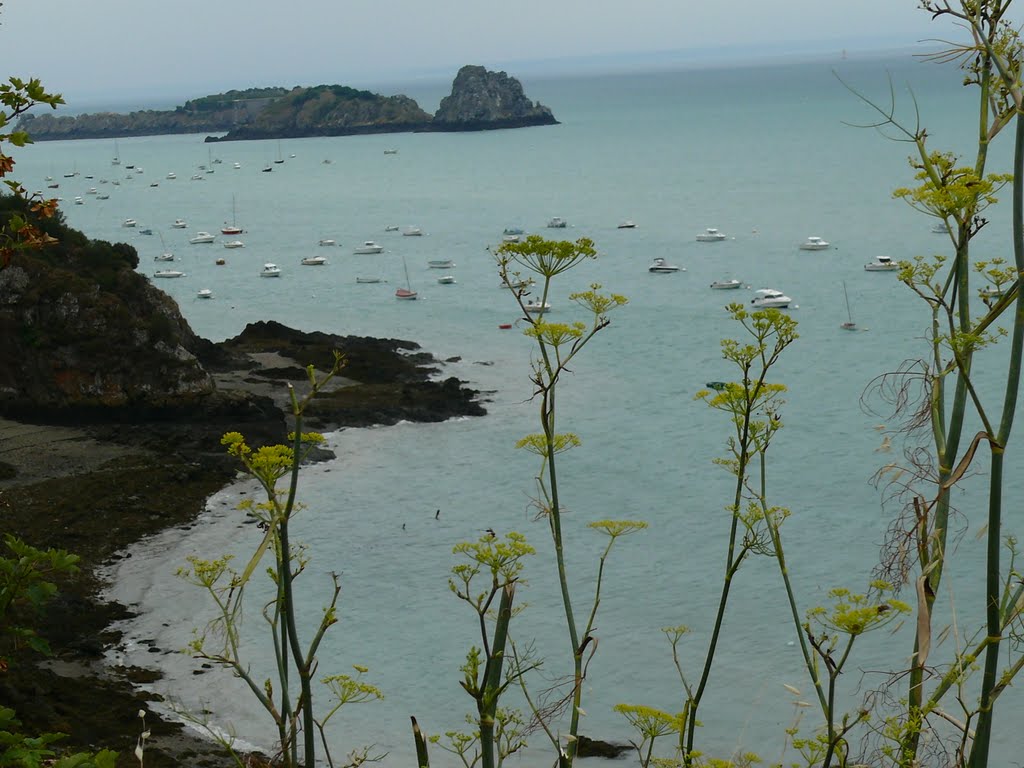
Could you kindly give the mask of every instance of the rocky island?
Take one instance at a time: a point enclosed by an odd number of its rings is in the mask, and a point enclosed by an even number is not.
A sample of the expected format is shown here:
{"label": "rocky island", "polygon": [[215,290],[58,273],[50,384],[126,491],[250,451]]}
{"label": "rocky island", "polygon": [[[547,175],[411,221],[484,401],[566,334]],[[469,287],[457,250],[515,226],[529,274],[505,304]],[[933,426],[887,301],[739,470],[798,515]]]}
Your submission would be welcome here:
{"label": "rocky island", "polygon": [[[219,443],[224,431],[241,430],[252,445],[284,443],[290,422],[285,410],[286,384],[308,387],[305,366],[330,369],[336,348],[348,358],[344,370],[311,402],[305,423],[320,431],[347,425],[392,424],[399,420],[440,421],[453,416],[485,414],[477,394],[455,379],[437,376],[443,365],[412,342],[294,331],[277,323],[254,323],[234,338],[217,344],[195,335],[173,301],[136,270],[139,257],[132,246],[91,240],[54,218],[36,221],[23,199],[0,196],[0,229],[6,229],[15,215],[30,221],[53,239],[44,247],[14,253],[8,264],[0,264],[0,468],[0,500],[5,532],[41,549],[63,548],[81,557],[81,573],[59,584],[59,596],[33,624],[54,651],[48,658],[23,647],[0,647],[0,702],[14,710],[28,733],[63,732],[58,749],[113,749],[122,753],[118,765],[131,766],[139,712],[150,695],[134,688],[154,673],[134,668],[110,668],[102,662],[104,649],[118,640],[109,624],[128,615],[125,607],[102,600],[95,569],[144,536],[169,527],[190,527],[211,494],[235,478],[238,467]],[[146,768],[180,765],[226,767],[233,764],[215,745],[187,735],[181,726],[150,714],[146,722],[152,734],[146,753]]]}
{"label": "rocky island", "polygon": [[17,128],[28,132],[35,141],[70,139],[119,138],[129,136],[186,133],[206,133],[208,141],[290,138],[426,131],[475,131],[559,124],[550,109],[527,98],[519,81],[504,72],[492,72],[481,66],[462,66],[453,82],[450,95],[444,98],[434,116],[426,112],[412,99],[404,95],[385,96],[340,85],[321,85],[310,87],[252,89],[208,96],[187,102],[173,110],[86,114],[74,117],[46,114],[25,116]]}

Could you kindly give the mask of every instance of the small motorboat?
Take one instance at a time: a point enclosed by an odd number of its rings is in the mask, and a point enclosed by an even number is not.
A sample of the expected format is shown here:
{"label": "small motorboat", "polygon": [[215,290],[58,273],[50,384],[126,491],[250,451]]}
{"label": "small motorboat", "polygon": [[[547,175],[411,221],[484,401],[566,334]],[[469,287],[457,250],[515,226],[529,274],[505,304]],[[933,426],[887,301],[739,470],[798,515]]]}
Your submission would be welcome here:
{"label": "small motorboat", "polygon": [[385,227],[385,231],[387,232],[398,231],[400,228],[396,225],[386,225]]}
{"label": "small motorboat", "polygon": [[187,227],[187,223],[182,219],[178,218],[172,223],[171,227],[174,228],[182,229]]}
{"label": "small motorboat", "polygon": [[547,226],[549,228],[567,228],[567,222],[563,218],[559,217],[553,217],[548,221]]}
{"label": "small motorboat", "polygon": [[774,289],[760,289],[755,292],[755,297],[751,300],[751,304],[756,308],[788,308],[793,299]]}
{"label": "small motorboat", "polygon": [[873,262],[869,262],[863,266],[866,271],[880,271],[882,272],[895,271],[899,269],[899,265],[888,256],[877,256]]}
{"label": "small motorboat", "polygon": [[172,172],[170,172],[166,175],[166,179],[170,180],[174,180],[178,177],[176,177],[176,173]]}
{"label": "small motorboat", "polygon": [[165,252],[154,257],[154,261],[163,262],[171,262],[175,260],[174,254],[169,252]]}
{"label": "small motorboat", "polygon": [[706,230],[696,236],[696,241],[701,242],[718,242],[726,240],[726,235],[715,228],[706,228]]}
{"label": "small motorboat", "polygon": [[314,266],[318,266],[325,265],[327,261],[326,257],[320,256],[315,256],[311,257],[302,258],[300,263],[303,265]]}
{"label": "small motorboat", "polygon": [[263,268],[260,273],[260,277],[280,277],[281,271],[277,265],[273,263],[265,263]]}
{"label": "small motorboat", "polygon": [[209,299],[213,298],[213,293],[211,289],[206,288],[200,289],[197,293],[197,298],[202,299]]}
{"label": "small motorboat", "polygon": [[454,276],[450,275],[446,275],[437,278],[437,282],[440,284],[455,284],[456,280]]}
{"label": "small motorboat", "polygon": [[137,226],[137,221],[134,219],[128,218],[130,219],[125,219],[122,223],[122,227],[133,228]]}
{"label": "small motorboat", "polygon": [[75,197],[74,197],[73,201],[75,205],[84,205],[84,198],[81,196],[77,196]]}
{"label": "small motorboat", "polygon": [[158,270],[154,272],[154,277],[159,278],[178,278],[183,277],[185,273],[181,271],[175,270]]}
{"label": "small motorboat", "polygon": [[337,242],[333,239],[319,239],[319,246],[335,246]]}
{"label": "small motorboat", "polygon": [[241,164],[238,162],[234,162],[233,165],[233,169],[239,169],[241,168]]}
{"label": "small motorboat", "polygon": [[223,246],[230,249],[241,248],[245,245],[243,241],[237,240],[233,240],[231,241],[227,241],[223,243]]}
{"label": "small motorboat", "polygon": [[422,236],[422,230],[418,227],[409,226],[401,233],[405,236]]}
{"label": "small motorboat", "polygon": [[393,148],[388,148],[390,149],[384,149],[383,153],[386,155],[393,155],[398,153],[398,150]]}
{"label": "small motorboat", "polygon": [[383,246],[378,245],[373,240],[369,240],[360,245],[355,247],[353,251],[356,254],[375,254],[380,253],[384,250]]}
{"label": "small motorboat", "polygon": [[153,230],[150,228],[147,228],[139,230],[139,234],[144,235],[149,235],[149,236],[153,235]]}
{"label": "small motorboat", "polygon": [[653,263],[649,266],[648,271],[654,273],[668,273],[680,271],[680,268],[667,262],[664,258],[654,258]]}
{"label": "small motorboat", "polygon": [[825,250],[830,248],[830,243],[817,236],[809,236],[804,243],[799,244],[799,249],[811,251]]}
{"label": "small motorboat", "polygon": [[441,260],[428,260],[428,267],[434,269],[450,269],[456,266],[452,260],[446,259]]}
{"label": "small motorboat", "polygon": [[618,224],[617,229],[631,229],[636,228],[636,224],[631,220],[626,220]]}
{"label": "small motorboat", "polygon": [[712,282],[709,286],[715,290],[723,290],[738,289],[741,285],[741,281],[734,279],[723,280]]}
{"label": "small motorboat", "polygon": [[381,277],[367,276],[362,277],[356,276],[356,283],[361,283],[365,284],[378,283],[382,282]]}
{"label": "small motorboat", "polygon": [[503,229],[502,241],[508,243],[516,243],[520,242],[524,233],[522,229],[517,227]]}
{"label": "small motorboat", "polygon": [[536,314],[542,314],[551,311],[551,305],[549,302],[545,302],[540,299],[536,299],[522,305],[524,309],[527,313]]}
{"label": "small motorboat", "polygon": [[204,231],[199,231],[196,235],[189,239],[190,244],[212,243],[216,240],[215,235]]}

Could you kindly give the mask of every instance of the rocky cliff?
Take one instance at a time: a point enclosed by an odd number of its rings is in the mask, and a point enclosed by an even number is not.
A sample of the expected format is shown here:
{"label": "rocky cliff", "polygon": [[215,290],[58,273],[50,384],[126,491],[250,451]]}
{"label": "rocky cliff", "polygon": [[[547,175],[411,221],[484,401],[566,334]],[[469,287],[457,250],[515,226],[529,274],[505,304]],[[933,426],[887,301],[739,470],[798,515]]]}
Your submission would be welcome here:
{"label": "rocky cliff", "polygon": [[432,116],[420,108],[416,101],[402,94],[388,97],[339,85],[323,85],[290,89],[268,88],[226,92],[191,100],[173,110],[85,114],[74,117],[46,114],[25,116],[17,126],[37,141],[189,133],[225,134],[221,136],[208,135],[206,141],[269,139],[424,131],[470,131],[558,124],[550,109],[527,98],[519,81],[503,72],[491,72],[480,66],[465,66],[456,74],[450,94],[442,100],[439,110]]}
{"label": "rocky cliff", "polygon": [[527,98],[519,81],[503,72],[491,72],[481,66],[467,65],[460,69],[453,83],[450,96],[443,98],[428,130],[433,131],[471,131],[558,124],[550,109]]}

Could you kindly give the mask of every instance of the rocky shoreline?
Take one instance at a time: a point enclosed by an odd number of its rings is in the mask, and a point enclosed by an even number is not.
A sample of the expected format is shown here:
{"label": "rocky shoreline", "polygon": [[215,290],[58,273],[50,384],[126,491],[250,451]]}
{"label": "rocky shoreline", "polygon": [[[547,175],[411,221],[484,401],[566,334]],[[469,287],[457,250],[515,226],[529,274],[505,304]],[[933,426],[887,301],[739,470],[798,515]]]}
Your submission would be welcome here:
{"label": "rocky shoreline", "polygon": [[[137,715],[151,695],[139,691],[135,685],[152,680],[152,671],[108,666],[102,662],[104,650],[119,641],[110,624],[130,616],[126,607],[101,599],[104,586],[96,572],[134,542],[166,528],[191,526],[209,496],[237,477],[237,464],[225,455],[219,441],[224,432],[238,429],[254,444],[283,442],[289,426],[284,405],[289,383],[300,391],[308,384],[305,365],[329,369],[335,348],[347,354],[347,368],[310,404],[307,427],[320,430],[410,421],[441,421],[458,415],[484,415],[478,394],[455,379],[437,380],[442,364],[410,342],[296,332],[273,322],[249,326],[238,338],[206,346],[198,356],[216,384],[214,393],[176,403],[103,409],[6,409],[6,418],[0,418],[0,502],[7,532],[41,548],[64,548],[81,556],[81,574],[61,584],[61,591],[43,619],[42,631],[55,653],[49,658],[20,654],[0,678],[0,701],[16,710],[26,733],[57,731],[68,734],[59,746],[72,750],[109,748],[120,752],[118,765],[136,765],[133,750],[141,726]],[[191,734],[180,725],[149,714],[145,723],[151,734],[144,759],[148,767],[188,765],[215,768],[234,764],[217,746]]]}

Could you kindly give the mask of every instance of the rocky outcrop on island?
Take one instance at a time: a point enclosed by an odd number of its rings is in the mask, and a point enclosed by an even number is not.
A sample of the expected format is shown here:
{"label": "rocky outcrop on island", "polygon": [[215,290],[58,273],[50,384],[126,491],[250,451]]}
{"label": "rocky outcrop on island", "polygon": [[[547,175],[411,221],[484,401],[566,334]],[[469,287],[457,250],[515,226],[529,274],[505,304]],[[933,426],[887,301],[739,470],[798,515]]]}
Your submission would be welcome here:
{"label": "rocky outcrop on island", "polygon": [[208,137],[207,141],[290,138],[316,136],[336,136],[417,131],[430,124],[431,117],[411,98],[401,95],[386,97],[371,92],[338,85],[320,85],[309,88],[297,88],[270,103],[248,122],[233,129],[222,138]]}
{"label": "rocky outcrop on island", "polygon": [[451,94],[443,99],[427,131],[473,131],[558,124],[550,109],[527,98],[519,81],[504,72],[491,72],[481,66],[467,65],[459,70],[452,86]]}
{"label": "rocky outcrop on island", "polygon": [[173,110],[142,110],[125,114],[109,112],[83,114],[76,116],[56,115],[49,113],[26,115],[19,124],[19,130],[26,130],[36,141],[55,140],[109,138],[152,135],[227,132],[250,121],[267,105],[288,93],[286,88],[263,88],[228,92],[191,100]]}
{"label": "rocky outcrop on island", "polygon": [[189,133],[207,133],[207,142],[430,131],[473,131],[558,124],[550,109],[527,98],[519,81],[504,72],[491,72],[480,66],[464,66],[454,79],[450,95],[444,98],[433,116],[423,110],[415,100],[403,95],[385,96],[340,85],[320,85],[312,87],[248,89],[207,96],[189,101],[175,109],[166,111],[146,110],[127,114],[101,113],[64,116],[45,114],[24,116],[17,126],[37,141]]}

